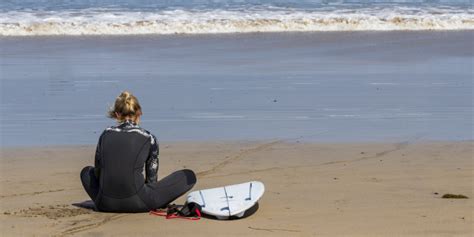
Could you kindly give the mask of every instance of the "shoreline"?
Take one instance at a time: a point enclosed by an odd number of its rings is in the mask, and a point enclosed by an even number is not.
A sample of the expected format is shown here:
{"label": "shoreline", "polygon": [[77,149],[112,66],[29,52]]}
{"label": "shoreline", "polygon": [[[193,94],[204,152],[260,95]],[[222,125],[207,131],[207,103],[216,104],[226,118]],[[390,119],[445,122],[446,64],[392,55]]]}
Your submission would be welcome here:
{"label": "shoreline", "polygon": [[96,38],[100,39],[107,38],[157,38],[190,37],[188,38],[197,37],[209,37],[213,36],[218,37],[254,36],[267,35],[303,35],[326,34],[349,34],[366,33],[379,34],[416,33],[461,33],[474,32],[474,29],[422,29],[424,30],[416,29],[402,29],[398,30],[339,30],[317,31],[272,31],[264,32],[266,31],[258,32],[230,32],[208,33],[178,33],[162,34],[154,33],[132,34],[87,34],[69,35],[65,34],[59,35],[0,35],[0,40],[5,39],[12,39],[17,38],[21,39],[38,38],[48,39],[75,38],[89,38],[93,39]]}
{"label": "shoreline", "polygon": [[[266,186],[266,192],[260,202],[259,210],[249,218],[233,221],[221,221],[205,219],[195,222],[168,220],[151,216],[146,213],[130,214],[99,213],[77,206],[86,205],[89,199],[79,183],[79,172],[84,166],[93,164],[94,145],[7,149],[2,148],[0,161],[1,207],[0,214],[2,233],[6,235],[42,235],[79,236],[87,235],[120,236],[132,235],[145,236],[160,234],[164,236],[180,235],[218,236],[225,231],[228,236],[248,235],[259,236],[344,236],[469,236],[472,232],[473,217],[471,212],[473,204],[472,181],[473,177],[472,156],[474,141],[454,142],[411,141],[391,143],[326,143],[267,141],[247,141],[231,142],[215,141],[211,142],[161,142],[159,180],[177,169],[188,168],[194,170],[199,178],[194,190],[253,180],[263,181]],[[469,199],[441,199],[444,193],[468,195]],[[181,197],[175,203],[182,204],[185,197]]]}
{"label": "shoreline", "polygon": [[[400,139],[393,139],[380,141],[370,140],[359,140],[355,141],[349,140],[335,141],[315,140],[317,141],[309,140],[305,140],[305,138],[275,138],[273,139],[253,139],[241,140],[223,139],[218,141],[210,139],[208,140],[201,140],[197,141],[192,139],[186,140],[158,140],[160,147],[162,144],[173,145],[198,144],[206,145],[219,144],[252,144],[276,142],[290,144],[303,144],[334,145],[378,145],[402,143],[423,144],[455,143],[474,143],[474,139],[469,139],[451,140],[414,138]],[[5,152],[10,152],[20,150],[32,150],[39,149],[37,150],[52,149],[76,149],[85,148],[90,149],[95,148],[97,144],[51,144],[43,145],[37,144],[39,145],[18,145],[0,146],[0,151]]]}
{"label": "shoreline", "polygon": [[[441,139],[427,139],[420,137],[395,138],[383,140],[338,140],[340,141],[332,140],[313,140],[302,137],[296,137],[292,138],[284,138],[262,139],[223,139],[217,140],[213,139],[203,140],[184,139],[178,140],[161,140],[158,138],[159,145],[167,145],[165,146],[174,145],[198,144],[205,145],[228,144],[249,144],[270,143],[275,142],[289,144],[312,145],[310,144],[327,145],[381,145],[403,143],[422,144],[461,143],[474,143],[474,139],[445,140]],[[3,146],[0,144],[0,160],[2,157],[1,152],[14,152],[20,150],[26,150],[71,149],[95,149],[97,143],[85,144],[47,144],[25,145],[9,145]]]}

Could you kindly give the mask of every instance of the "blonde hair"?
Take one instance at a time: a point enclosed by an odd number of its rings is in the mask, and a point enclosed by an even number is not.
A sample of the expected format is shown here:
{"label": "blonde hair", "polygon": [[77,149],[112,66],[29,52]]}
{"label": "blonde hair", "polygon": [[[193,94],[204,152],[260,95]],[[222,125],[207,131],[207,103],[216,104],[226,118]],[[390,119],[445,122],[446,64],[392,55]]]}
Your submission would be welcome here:
{"label": "blonde hair", "polygon": [[118,120],[119,122],[123,122],[127,119],[132,119],[130,120],[137,121],[138,116],[142,115],[141,107],[137,98],[128,91],[123,91],[116,99],[114,105],[108,112],[108,117]]}

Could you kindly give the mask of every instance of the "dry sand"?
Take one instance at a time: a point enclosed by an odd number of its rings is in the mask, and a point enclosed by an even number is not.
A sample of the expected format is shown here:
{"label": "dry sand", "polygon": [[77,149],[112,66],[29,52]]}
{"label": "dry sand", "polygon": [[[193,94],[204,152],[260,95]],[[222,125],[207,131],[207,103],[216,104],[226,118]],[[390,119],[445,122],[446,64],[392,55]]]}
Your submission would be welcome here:
{"label": "dry sand", "polygon": [[[94,146],[23,148],[1,149],[1,195],[1,236],[65,236],[69,235],[86,236],[323,236],[473,236],[473,142],[427,142],[328,144],[270,141],[265,142],[204,143],[177,143],[161,144],[161,164],[159,174],[160,178],[179,168],[190,168],[198,173],[198,183],[194,189],[207,188],[252,180],[262,180],[266,186],[266,192],[260,202],[260,208],[255,214],[245,219],[230,221],[203,219],[199,221],[169,220],[147,214],[121,214],[101,213],[75,206],[90,200],[80,184],[79,173],[84,166],[93,164]],[[471,199],[441,199],[444,193],[465,194]],[[175,203],[183,203],[185,198],[180,198]]]}

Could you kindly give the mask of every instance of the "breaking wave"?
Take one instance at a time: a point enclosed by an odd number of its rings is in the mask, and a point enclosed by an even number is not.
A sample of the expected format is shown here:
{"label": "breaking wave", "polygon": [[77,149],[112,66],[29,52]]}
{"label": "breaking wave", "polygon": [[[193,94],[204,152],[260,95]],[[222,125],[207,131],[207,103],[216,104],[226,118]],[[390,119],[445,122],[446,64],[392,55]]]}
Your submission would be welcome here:
{"label": "breaking wave", "polygon": [[474,30],[474,12],[472,8],[430,7],[421,8],[411,7],[388,7],[386,8],[370,8],[346,9],[328,8],[306,9],[279,8],[263,9],[232,9],[184,10],[180,9],[152,11],[134,11],[126,10],[93,8],[78,10],[50,11],[12,11],[0,12],[0,36],[66,35],[121,35],[144,34],[192,34],[225,33],[270,32],[300,32],[323,31],[381,31],[404,30]]}

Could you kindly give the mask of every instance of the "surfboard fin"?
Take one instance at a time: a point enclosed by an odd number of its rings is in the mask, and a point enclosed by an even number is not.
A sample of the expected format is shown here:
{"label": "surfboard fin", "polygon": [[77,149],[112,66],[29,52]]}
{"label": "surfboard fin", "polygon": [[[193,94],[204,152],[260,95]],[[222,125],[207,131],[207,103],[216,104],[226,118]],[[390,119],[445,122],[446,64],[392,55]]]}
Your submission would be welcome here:
{"label": "surfboard fin", "polygon": [[252,186],[252,182],[250,182],[249,189],[249,197],[244,200],[248,201],[251,200],[251,196]]}

